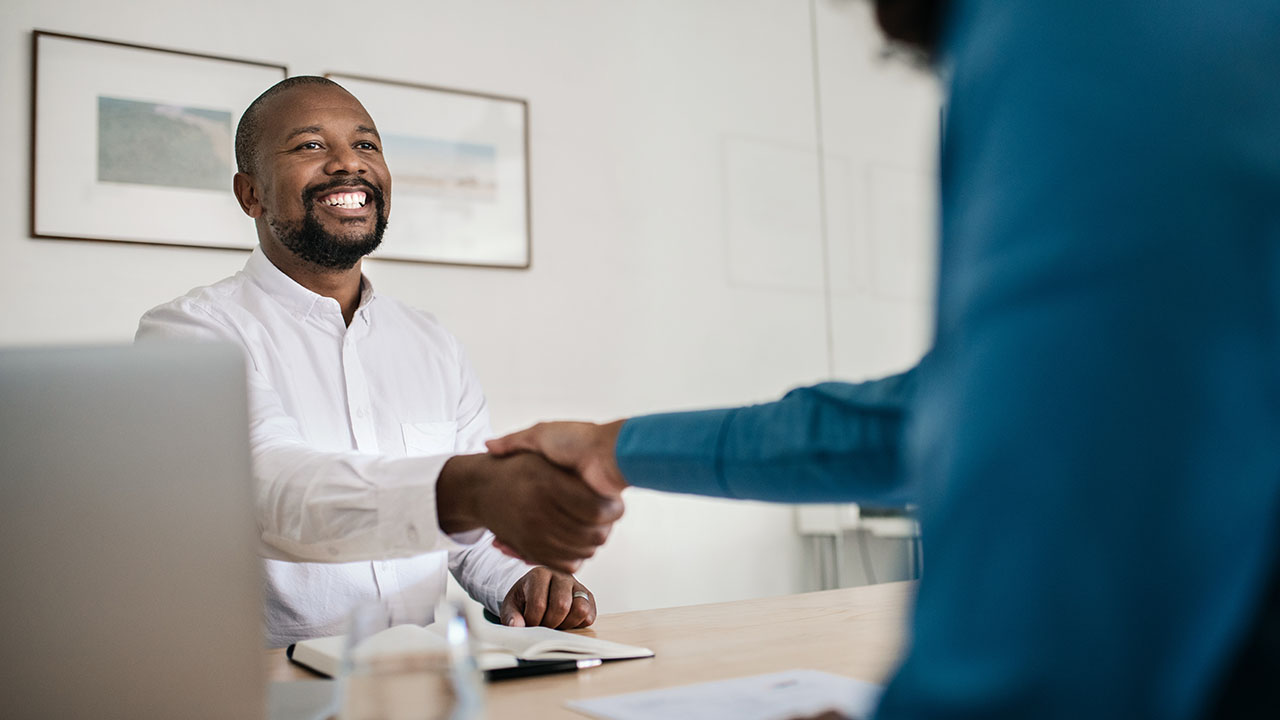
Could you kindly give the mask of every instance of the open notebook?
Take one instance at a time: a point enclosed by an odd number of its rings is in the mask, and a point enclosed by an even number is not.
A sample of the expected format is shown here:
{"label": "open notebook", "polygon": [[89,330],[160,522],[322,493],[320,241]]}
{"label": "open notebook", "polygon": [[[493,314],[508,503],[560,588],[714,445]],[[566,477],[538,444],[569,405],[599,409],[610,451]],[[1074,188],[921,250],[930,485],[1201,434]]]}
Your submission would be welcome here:
{"label": "open notebook", "polygon": [[[649,649],[541,627],[509,627],[481,621],[470,626],[475,640],[476,662],[482,671],[516,666],[518,660],[574,660],[587,659],[616,660],[651,657],[655,654]],[[334,636],[299,642],[289,647],[287,654],[292,661],[327,676],[336,677],[339,672],[345,647],[345,636]],[[399,625],[380,632],[365,642],[376,644],[381,652],[401,647],[407,650],[443,648],[446,642],[435,626]]]}

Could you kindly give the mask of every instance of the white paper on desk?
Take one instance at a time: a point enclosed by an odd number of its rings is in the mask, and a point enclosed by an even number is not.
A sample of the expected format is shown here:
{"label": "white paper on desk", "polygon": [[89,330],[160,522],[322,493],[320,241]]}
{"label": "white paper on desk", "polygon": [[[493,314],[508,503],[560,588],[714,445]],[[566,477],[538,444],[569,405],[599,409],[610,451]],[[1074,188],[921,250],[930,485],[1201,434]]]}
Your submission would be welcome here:
{"label": "white paper on desk", "polygon": [[834,708],[852,720],[863,720],[872,714],[883,690],[882,686],[815,670],[792,670],[784,672],[603,697],[565,703],[570,709],[603,720],[716,720],[721,718],[737,720],[784,720],[815,715]]}

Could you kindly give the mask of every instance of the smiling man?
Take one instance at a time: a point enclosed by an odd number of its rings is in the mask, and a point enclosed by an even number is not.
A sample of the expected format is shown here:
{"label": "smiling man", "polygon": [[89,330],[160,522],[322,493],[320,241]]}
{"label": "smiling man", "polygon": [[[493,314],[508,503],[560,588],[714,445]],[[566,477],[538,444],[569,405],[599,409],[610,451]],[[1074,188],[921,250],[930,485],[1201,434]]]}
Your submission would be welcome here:
{"label": "smiling man", "polygon": [[[376,292],[361,270],[362,258],[379,246],[390,214],[391,182],[375,123],[353,95],[324,77],[294,77],[272,87],[246,109],[237,132],[234,192],[244,212],[255,221],[259,244],[240,273],[148,311],[139,324],[138,339],[175,338],[233,341],[248,356],[253,463],[262,554],[266,557],[268,640],[274,646],[342,632],[345,614],[358,602],[381,597],[396,615],[443,598],[447,567],[470,594],[509,624],[537,624],[563,628],[589,625],[597,614],[592,594],[569,574],[602,543],[623,508],[532,454],[503,460],[479,453],[491,431],[484,396],[457,341],[433,318]],[[531,567],[494,549],[494,534],[517,555],[550,567]]]}

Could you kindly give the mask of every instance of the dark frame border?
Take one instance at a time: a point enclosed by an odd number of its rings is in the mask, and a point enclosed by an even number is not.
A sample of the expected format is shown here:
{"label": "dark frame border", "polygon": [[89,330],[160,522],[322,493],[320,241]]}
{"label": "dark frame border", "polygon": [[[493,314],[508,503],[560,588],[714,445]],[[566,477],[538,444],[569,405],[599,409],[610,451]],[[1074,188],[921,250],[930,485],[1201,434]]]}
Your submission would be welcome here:
{"label": "dark frame border", "polygon": [[532,235],[532,200],[530,131],[531,121],[529,103],[526,99],[483,92],[338,72],[325,72],[323,76],[340,83],[343,79],[460,95],[505,102],[513,102],[521,105],[524,113],[523,136],[525,169],[525,228],[526,260],[523,265],[505,265],[402,258],[369,257],[370,260],[393,262],[421,263],[457,267],[488,268],[506,270],[531,270],[533,258]]}
{"label": "dark frame border", "polygon": [[36,227],[37,148],[38,90],[39,69],[38,64],[40,37],[47,37],[97,43],[112,46],[152,51],[211,60],[244,64],[281,70],[282,80],[288,77],[288,67],[282,64],[159,47],[37,29],[33,29],[31,45],[31,76],[29,174],[29,235],[33,238],[119,243],[157,247],[192,247],[204,249],[243,252],[245,249],[218,246],[183,243],[169,243],[141,240],[46,234],[38,233]]}

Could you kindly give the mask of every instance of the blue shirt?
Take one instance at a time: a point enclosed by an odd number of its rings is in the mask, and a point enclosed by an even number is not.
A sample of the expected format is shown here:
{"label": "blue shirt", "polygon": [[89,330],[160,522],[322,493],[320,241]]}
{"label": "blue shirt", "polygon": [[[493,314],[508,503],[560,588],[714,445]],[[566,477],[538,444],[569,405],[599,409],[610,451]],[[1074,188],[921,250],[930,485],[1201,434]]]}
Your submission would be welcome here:
{"label": "blue shirt", "polygon": [[863,385],[826,384],[793,392],[778,403],[746,408],[636,418],[624,424],[617,446],[619,466],[634,485],[701,494],[794,502],[913,500],[920,504],[928,559],[911,628],[913,645],[879,708],[881,718],[1197,717],[1216,711],[1247,643],[1280,611],[1267,597],[1277,560],[1280,507],[1280,1],[952,0],[944,34],[949,96],[941,177],[942,207],[937,335],[930,356],[909,374]]}

